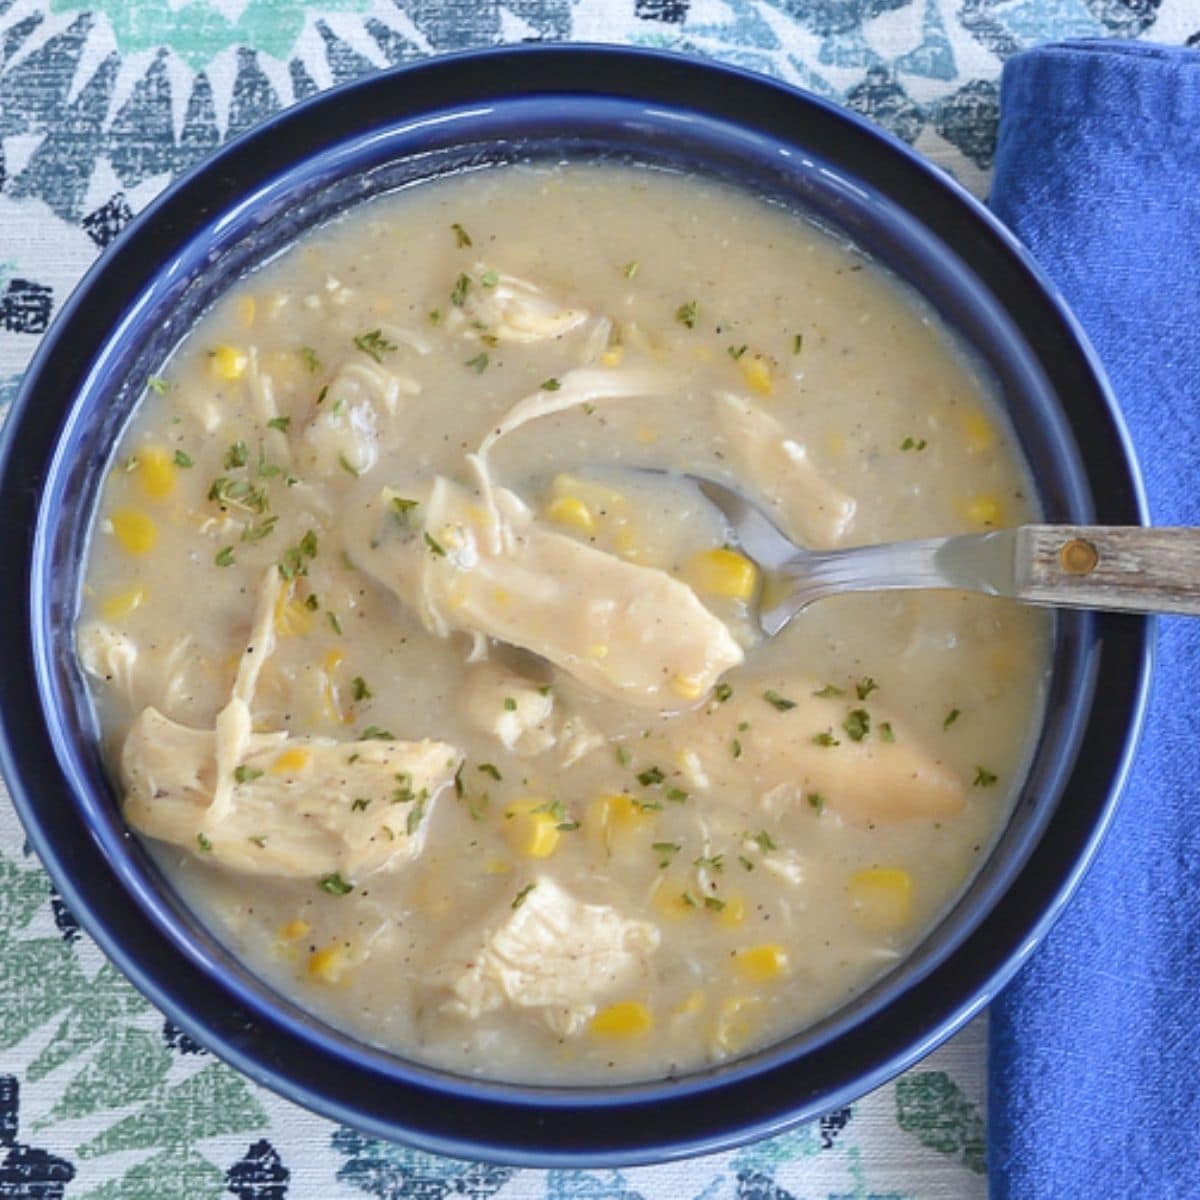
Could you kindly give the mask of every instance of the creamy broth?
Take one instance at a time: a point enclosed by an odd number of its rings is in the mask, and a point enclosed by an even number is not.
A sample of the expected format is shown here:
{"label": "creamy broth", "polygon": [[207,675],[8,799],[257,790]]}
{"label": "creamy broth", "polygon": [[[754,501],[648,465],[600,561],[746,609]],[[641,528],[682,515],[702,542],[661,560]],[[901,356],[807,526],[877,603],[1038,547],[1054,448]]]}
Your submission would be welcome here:
{"label": "creamy broth", "polygon": [[503,1079],[591,1082],[660,1077],[739,1055],[821,1019],[897,963],[958,896],[1007,818],[1039,716],[1050,634],[1044,615],[958,592],[863,595],[821,601],[770,642],[754,632],[755,568],[729,547],[721,517],[674,471],[692,471],[740,485],[803,544],[828,547],[1015,525],[1036,514],[1024,465],[987,385],[924,304],[851,248],[792,214],[717,184],[625,167],[499,167],[377,200],[314,233],[233,288],[181,344],[133,417],[100,500],[77,635],[129,822],[148,838],[169,878],[254,970],[304,1006],[363,1039],[429,1063]]}

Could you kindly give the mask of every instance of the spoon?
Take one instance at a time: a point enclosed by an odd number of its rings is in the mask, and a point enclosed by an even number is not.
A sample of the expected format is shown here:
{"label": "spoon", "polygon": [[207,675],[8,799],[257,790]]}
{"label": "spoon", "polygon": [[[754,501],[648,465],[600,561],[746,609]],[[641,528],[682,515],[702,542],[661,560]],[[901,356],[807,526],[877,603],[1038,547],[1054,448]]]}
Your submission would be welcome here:
{"label": "spoon", "polygon": [[776,634],[810,603],[838,593],[903,589],[952,589],[979,592],[1037,605],[1126,612],[1200,615],[1200,529],[1103,526],[1031,525],[979,533],[823,551],[805,551],[784,535],[762,509],[730,487],[686,473],[683,478],[693,484],[723,515],[739,548],[762,568],[768,580],[759,614],[760,626],[769,637]]}

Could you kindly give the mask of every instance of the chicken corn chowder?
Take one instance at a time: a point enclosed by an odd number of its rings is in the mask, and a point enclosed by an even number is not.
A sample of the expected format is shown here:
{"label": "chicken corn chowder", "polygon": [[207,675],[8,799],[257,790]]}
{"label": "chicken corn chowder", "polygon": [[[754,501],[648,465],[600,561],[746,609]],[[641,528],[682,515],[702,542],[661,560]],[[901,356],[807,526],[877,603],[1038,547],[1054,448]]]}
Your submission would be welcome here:
{"label": "chicken corn chowder", "polygon": [[761,574],[681,470],[742,488],[802,545],[824,548],[1017,524],[1035,513],[1026,471],[988,387],[924,304],[850,247],[793,214],[719,184],[620,166],[499,167],[383,197],[312,233],[226,294],[154,378],[121,444],[99,503],[76,637],[128,822],[149,842],[169,879],[246,963],[298,1003],[364,1040],[448,1069],[510,1080],[590,1083],[669,1076],[757,1049],[827,1015],[904,957],[962,890],[1006,820],[1038,719],[1048,658],[1047,618],[1000,601],[950,592],[859,595],[821,601],[770,642],[753,621]]}

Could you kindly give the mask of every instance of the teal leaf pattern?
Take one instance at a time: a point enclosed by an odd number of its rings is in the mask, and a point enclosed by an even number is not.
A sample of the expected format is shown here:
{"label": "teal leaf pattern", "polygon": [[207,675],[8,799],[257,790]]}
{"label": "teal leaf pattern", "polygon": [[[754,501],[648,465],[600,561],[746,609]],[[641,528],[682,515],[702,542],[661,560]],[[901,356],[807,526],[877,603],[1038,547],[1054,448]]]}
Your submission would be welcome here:
{"label": "teal leaf pattern", "polygon": [[969,1100],[955,1081],[944,1071],[917,1071],[901,1078],[896,1085],[897,1122],[902,1130],[915,1136],[922,1145],[959,1160],[971,1171],[981,1175],[985,1169],[984,1125],[979,1109]]}

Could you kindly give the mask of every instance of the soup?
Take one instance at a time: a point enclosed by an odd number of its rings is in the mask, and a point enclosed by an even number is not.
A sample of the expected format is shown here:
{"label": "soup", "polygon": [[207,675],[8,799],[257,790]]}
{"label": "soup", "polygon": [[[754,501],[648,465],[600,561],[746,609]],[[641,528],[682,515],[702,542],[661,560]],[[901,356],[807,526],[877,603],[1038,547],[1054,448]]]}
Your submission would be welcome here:
{"label": "soup", "polygon": [[125,811],[178,889],[246,963],[298,1003],[362,1039],[436,1066],[510,1080],[585,1083],[664,1077],[746,1053],[827,1016],[909,952],[961,891],[1007,818],[1039,717],[1050,629],[1044,615],[988,598],[943,591],[828,598],[767,641],[754,620],[765,580],[684,472],[740,487],[801,544],[822,548],[1019,524],[1036,511],[1026,471],[989,387],[924,304],[852,248],[793,214],[723,185],[630,167],[530,164],[433,182],[363,205],[241,281],[179,345],[127,428],[99,502],[76,637]]}

